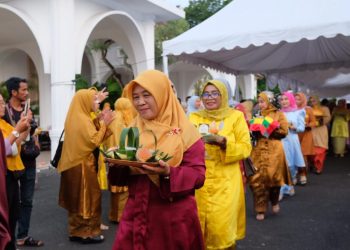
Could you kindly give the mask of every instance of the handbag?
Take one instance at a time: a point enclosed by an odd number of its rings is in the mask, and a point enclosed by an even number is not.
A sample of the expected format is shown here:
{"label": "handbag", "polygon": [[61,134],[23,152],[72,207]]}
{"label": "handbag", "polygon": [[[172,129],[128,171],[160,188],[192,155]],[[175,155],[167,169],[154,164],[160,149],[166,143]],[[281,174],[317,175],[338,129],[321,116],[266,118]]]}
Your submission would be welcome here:
{"label": "handbag", "polygon": [[32,160],[36,159],[39,155],[40,153],[40,149],[35,143],[35,141],[33,137],[31,136],[29,141],[27,141],[22,145],[20,154],[22,159],[27,160]]}
{"label": "handbag", "polygon": [[243,162],[245,173],[245,174],[247,178],[253,175],[257,172],[257,168],[254,165],[252,161],[251,157],[249,157],[245,159],[244,158]]}
{"label": "handbag", "polygon": [[52,160],[50,162],[52,167],[57,168],[61,157],[63,146],[64,141],[62,139],[64,132],[64,130],[63,130],[59,139],[58,145],[54,156]]}

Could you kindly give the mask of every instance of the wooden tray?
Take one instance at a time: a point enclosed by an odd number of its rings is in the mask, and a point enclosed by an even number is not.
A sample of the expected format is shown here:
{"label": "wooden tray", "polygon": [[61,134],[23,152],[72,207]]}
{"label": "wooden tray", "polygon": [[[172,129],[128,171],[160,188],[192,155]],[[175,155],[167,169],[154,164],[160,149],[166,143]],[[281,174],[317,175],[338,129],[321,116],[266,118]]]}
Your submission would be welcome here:
{"label": "wooden tray", "polygon": [[[158,162],[143,162],[135,161],[123,160],[111,158],[105,158],[105,161],[112,164],[119,165],[127,166],[138,167],[142,167],[142,165],[146,165],[150,166],[155,167],[159,166]],[[113,166],[114,165],[110,166],[113,167]]]}

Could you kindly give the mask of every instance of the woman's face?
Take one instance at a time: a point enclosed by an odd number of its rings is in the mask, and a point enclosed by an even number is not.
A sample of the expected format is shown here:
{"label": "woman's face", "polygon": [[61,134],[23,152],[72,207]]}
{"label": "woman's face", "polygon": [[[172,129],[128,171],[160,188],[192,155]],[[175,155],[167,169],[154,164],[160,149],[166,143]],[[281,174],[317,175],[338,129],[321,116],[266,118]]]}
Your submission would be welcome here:
{"label": "woman's face", "polygon": [[6,104],[1,94],[0,96],[0,118],[2,118],[5,114],[5,106]]}
{"label": "woman's face", "polygon": [[136,83],[132,91],[133,103],[137,111],[140,115],[143,118],[147,120],[152,120],[156,118],[158,114],[158,107],[156,102],[153,96],[145,89]]}
{"label": "woman's face", "polygon": [[97,94],[93,96],[92,109],[94,112],[98,110],[100,106],[100,101],[98,99]]}
{"label": "woman's face", "polygon": [[205,88],[202,95],[202,99],[204,107],[208,110],[215,110],[220,108],[222,99],[221,98],[221,94],[217,88],[213,85],[210,84],[205,87]]}
{"label": "woman's face", "polygon": [[201,101],[199,97],[197,100],[196,98],[195,104],[196,105],[194,105],[196,109],[199,109],[201,106]]}
{"label": "woman's face", "polygon": [[302,105],[302,100],[300,96],[298,95],[296,95],[295,98],[296,103],[297,107],[301,107]]}
{"label": "woman's face", "polygon": [[268,105],[264,99],[260,97],[258,97],[258,105],[260,110],[264,110],[267,109]]}
{"label": "woman's face", "polygon": [[316,106],[317,104],[316,98],[315,100],[313,97],[310,97],[309,100],[310,105],[312,106]]}
{"label": "woman's face", "polygon": [[290,107],[290,102],[287,96],[283,95],[282,96],[280,100],[280,103],[282,108],[286,108]]}

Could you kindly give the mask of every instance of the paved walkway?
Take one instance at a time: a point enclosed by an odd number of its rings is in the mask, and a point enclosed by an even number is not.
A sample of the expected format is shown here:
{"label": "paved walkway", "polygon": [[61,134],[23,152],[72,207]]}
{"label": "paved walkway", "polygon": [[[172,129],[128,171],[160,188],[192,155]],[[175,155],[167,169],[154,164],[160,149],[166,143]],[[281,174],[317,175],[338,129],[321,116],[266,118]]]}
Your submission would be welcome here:
{"label": "paved walkway", "polygon": [[[309,174],[309,184],[304,187],[296,186],[296,196],[282,200],[280,214],[276,216],[268,215],[265,221],[260,222],[255,220],[252,205],[251,191],[247,189],[247,227],[246,238],[238,243],[237,249],[243,249],[252,250],[256,249],[275,250],[350,250],[350,156],[343,158],[328,157],[323,175]],[[74,249],[110,249],[113,244],[115,233],[117,226],[109,223],[107,217],[109,201],[109,192],[103,192],[103,221],[111,228],[104,233],[106,241],[99,245],[82,245],[68,241],[67,226],[67,216],[66,211],[57,205],[58,201],[59,176],[55,169],[43,167],[38,174],[38,183],[35,196],[30,236],[41,239],[45,242],[45,246],[41,248],[50,250],[61,249],[69,250]],[[47,160],[42,160],[44,166]]]}
{"label": "paved walkway", "polygon": [[41,152],[37,159],[37,170],[42,171],[40,170],[48,169],[50,165],[51,153],[51,151],[41,151]]}

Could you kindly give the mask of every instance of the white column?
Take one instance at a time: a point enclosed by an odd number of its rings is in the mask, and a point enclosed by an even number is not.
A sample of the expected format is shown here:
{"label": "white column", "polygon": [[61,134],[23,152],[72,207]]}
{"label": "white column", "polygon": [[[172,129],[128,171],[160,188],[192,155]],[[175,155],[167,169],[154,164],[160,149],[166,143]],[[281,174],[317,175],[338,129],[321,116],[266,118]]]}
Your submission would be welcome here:
{"label": "white column", "polygon": [[40,119],[40,127],[45,130],[51,130],[52,125],[51,120],[52,117],[51,112],[51,90],[50,83],[51,85],[50,75],[38,71],[39,79],[39,91]]}
{"label": "white column", "polygon": [[[146,20],[148,21],[143,21],[139,23],[143,33],[142,35],[143,37],[144,46],[145,50],[144,53],[145,57],[141,56],[141,54],[135,54],[135,58],[136,66],[134,69],[136,70],[135,75],[137,75],[144,70],[153,69],[155,68],[155,64],[154,55],[155,55],[154,48],[154,29],[155,23],[151,20]],[[137,44],[134,44],[134,50],[136,51],[139,49]],[[137,41],[129,41],[132,43],[139,43],[143,41],[135,40]]]}
{"label": "white column", "polygon": [[163,69],[164,75],[165,73],[168,77],[169,76],[168,63],[168,57],[165,55],[162,56],[163,64]]}
{"label": "white column", "polygon": [[75,77],[75,52],[74,48],[75,44],[75,36],[74,32],[75,22],[74,0],[51,0],[52,26],[52,37],[51,77],[51,102],[52,130],[50,131],[51,143],[51,156],[53,156],[56,150],[58,140],[63,128],[66,115],[72,98],[75,92],[75,87],[72,81]]}
{"label": "white column", "polygon": [[254,75],[253,74],[250,74],[246,75],[241,75],[237,76],[237,85],[239,85],[242,91],[242,98],[240,99],[254,99],[257,95],[257,80],[256,80]]}

